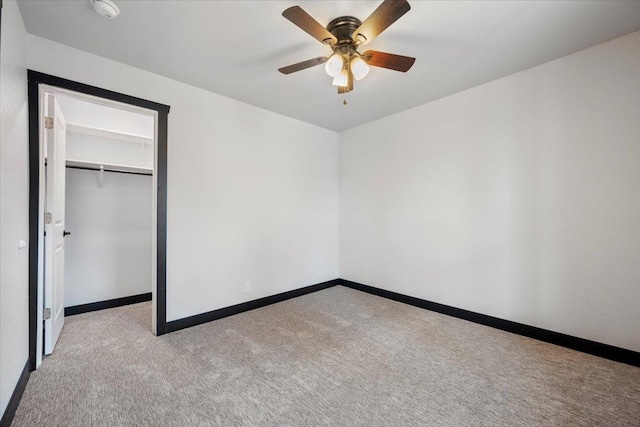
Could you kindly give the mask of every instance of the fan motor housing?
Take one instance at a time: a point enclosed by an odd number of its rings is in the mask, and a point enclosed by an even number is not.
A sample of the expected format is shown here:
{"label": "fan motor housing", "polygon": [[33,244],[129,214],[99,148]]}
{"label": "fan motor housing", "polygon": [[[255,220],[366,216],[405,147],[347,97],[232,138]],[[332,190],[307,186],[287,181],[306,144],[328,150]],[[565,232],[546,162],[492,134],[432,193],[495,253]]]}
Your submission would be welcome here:
{"label": "fan motor housing", "polygon": [[352,37],[354,32],[359,28],[362,23],[360,20],[352,16],[344,16],[333,19],[327,26],[326,29],[337,38],[338,42],[337,45],[352,45],[355,43]]}

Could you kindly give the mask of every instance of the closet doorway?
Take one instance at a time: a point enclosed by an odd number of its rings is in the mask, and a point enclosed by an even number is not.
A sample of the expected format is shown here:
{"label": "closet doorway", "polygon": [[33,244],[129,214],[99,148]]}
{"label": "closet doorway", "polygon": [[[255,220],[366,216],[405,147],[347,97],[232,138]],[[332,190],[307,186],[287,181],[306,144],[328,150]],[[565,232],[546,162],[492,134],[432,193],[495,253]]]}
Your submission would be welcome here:
{"label": "closet doorway", "polygon": [[152,301],[151,332],[160,335],[166,332],[166,158],[167,116],[169,107],[52,76],[29,71],[30,165],[30,357],[32,370],[39,366],[44,355],[51,354],[64,325],[65,316],[144,301]]}

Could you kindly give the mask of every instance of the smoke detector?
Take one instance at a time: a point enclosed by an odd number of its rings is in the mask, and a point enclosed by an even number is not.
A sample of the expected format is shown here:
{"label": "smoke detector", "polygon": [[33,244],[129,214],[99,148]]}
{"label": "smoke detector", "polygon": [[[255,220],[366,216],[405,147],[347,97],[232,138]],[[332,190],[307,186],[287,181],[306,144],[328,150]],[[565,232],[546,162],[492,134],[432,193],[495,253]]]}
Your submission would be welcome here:
{"label": "smoke detector", "polygon": [[116,4],[110,0],[90,0],[91,3],[95,11],[102,16],[112,19],[118,16],[120,12],[120,10]]}

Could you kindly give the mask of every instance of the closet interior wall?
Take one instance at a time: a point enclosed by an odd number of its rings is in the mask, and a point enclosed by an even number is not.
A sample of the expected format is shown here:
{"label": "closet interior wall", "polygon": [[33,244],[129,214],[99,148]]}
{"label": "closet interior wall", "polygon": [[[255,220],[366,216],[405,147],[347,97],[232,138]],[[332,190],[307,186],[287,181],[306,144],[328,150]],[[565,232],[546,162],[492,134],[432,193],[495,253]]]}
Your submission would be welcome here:
{"label": "closet interior wall", "polygon": [[97,302],[151,292],[152,252],[152,176],[105,172],[102,185],[98,183],[100,171],[67,168],[66,179],[67,227],[72,233],[66,240],[65,281],[65,307]]}
{"label": "closet interior wall", "polygon": [[66,229],[72,233],[66,239],[65,278],[65,307],[69,307],[148,293],[152,292],[152,221],[153,207],[152,186],[154,121],[150,117],[62,97],[58,99],[67,122],[66,217]]}

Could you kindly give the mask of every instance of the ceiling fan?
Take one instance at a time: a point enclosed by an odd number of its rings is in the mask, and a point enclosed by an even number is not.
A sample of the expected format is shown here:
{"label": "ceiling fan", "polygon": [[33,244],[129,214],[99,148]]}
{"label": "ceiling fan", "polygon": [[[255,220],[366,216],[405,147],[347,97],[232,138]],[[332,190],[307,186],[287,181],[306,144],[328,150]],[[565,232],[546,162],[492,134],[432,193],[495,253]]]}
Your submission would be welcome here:
{"label": "ceiling fan", "polygon": [[367,44],[410,10],[410,4],[405,0],[384,0],[376,10],[363,22],[353,16],[341,16],[331,21],[325,28],[299,6],[294,6],[285,10],[282,15],[303,30],[322,43],[330,46],[333,52],[329,57],[318,57],[280,68],[279,71],[284,74],[289,74],[325,63],[325,70],[333,79],[333,85],[338,87],[338,94],[349,92],[353,89],[353,80],[361,80],[369,73],[369,65],[404,72],[408,71],[415,62],[415,58],[371,50],[366,51],[362,54],[357,51],[359,46]]}

